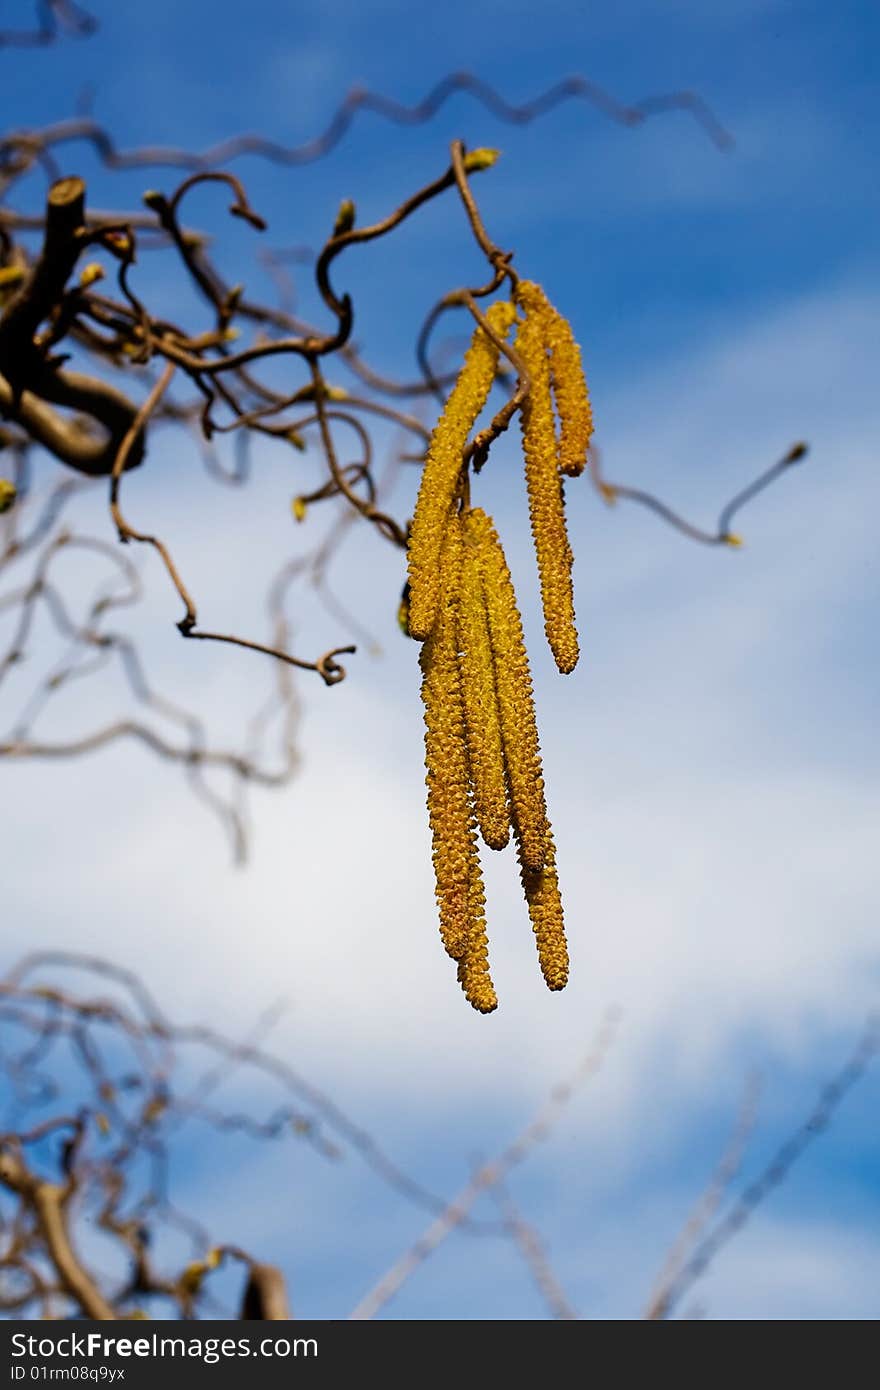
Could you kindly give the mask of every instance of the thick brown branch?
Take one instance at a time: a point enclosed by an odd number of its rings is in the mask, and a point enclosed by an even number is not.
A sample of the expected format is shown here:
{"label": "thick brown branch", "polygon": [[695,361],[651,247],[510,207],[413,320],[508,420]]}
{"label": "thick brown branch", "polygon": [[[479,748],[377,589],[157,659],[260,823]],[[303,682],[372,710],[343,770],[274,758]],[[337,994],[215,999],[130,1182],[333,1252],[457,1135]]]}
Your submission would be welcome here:
{"label": "thick brown branch", "polygon": [[0,1155],[0,1183],[18,1195],[35,1213],[47,1251],[57,1272],[61,1284],[88,1317],[98,1320],[112,1320],[117,1315],[76,1257],[68,1235],[64,1207],[70,1191],[66,1188],[43,1181],[31,1173],[21,1159],[8,1149]]}
{"label": "thick brown branch", "polygon": [[[42,366],[34,375],[34,389],[17,390],[0,374],[0,411],[24,428],[32,439],[46,448],[67,466],[88,477],[110,476],[120,442],[137,417],[137,407],[116,388],[93,376]],[[140,430],[127,453],[126,469],[130,470],[141,463],[144,453],[144,433]],[[61,416],[48,402],[76,410],[79,416],[71,420]],[[94,434],[91,422],[96,422],[105,433]]]}
{"label": "thick brown branch", "polygon": [[34,340],[38,327],[60,302],[83,246],[85,206],[85,183],[77,177],[57,181],[50,189],[47,201],[45,234],[42,252],[26,282],[13,298],[0,319],[0,370],[19,389],[33,372],[36,349]]}
{"label": "thick brown branch", "polygon": [[[77,177],[57,181],[48,193],[43,248],[35,266],[0,318],[0,409],[66,464],[87,476],[104,476],[111,471],[119,442],[137,417],[136,407],[117,389],[96,378],[62,370],[48,358],[37,337],[40,325],[62,305],[68,280],[85,245],[94,236],[85,227],[85,183]],[[52,404],[70,409],[96,422],[103,432],[96,437],[89,425],[59,417]],[[143,455],[142,431],[128,451],[127,467],[135,467]]]}

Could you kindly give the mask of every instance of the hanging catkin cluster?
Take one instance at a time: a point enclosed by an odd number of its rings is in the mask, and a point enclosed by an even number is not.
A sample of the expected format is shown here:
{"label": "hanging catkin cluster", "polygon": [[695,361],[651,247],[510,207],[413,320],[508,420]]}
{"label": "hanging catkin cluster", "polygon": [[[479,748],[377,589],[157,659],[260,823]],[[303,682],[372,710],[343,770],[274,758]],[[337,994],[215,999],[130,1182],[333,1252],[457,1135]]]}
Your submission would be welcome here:
{"label": "hanging catkin cluster", "polygon": [[[455,385],[431,439],[410,534],[406,618],[409,634],[423,642],[420,658],[425,716],[428,805],[442,942],[458,965],[458,978],[471,1005],[487,1014],[498,1002],[489,972],[484,893],[477,838],[499,850],[513,837],[542,973],[550,989],[561,990],[568,978],[568,960],[553,841],[547,810],[530,671],[514,588],[499,537],[487,513],[462,502],[463,462],[470,432],[486,402],[497,371],[499,348],[489,335],[478,326]],[[531,382],[521,413],[529,506],[548,639],[559,669],[570,672],[578,657],[571,582],[572,557],[565,528],[561,473],[577,474],[584,466],[592,418],[578,349],[570,329],[536,284],[519,282],[515,305],[498,302],[485,315],[495,337],[504,342],[521,310],[514,348]]]}

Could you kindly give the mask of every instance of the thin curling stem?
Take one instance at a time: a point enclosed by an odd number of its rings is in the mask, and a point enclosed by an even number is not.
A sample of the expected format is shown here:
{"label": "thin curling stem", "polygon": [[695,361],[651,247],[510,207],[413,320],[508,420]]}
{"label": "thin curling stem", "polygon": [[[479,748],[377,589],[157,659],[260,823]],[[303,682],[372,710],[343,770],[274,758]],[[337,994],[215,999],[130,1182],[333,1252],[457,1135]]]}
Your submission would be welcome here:
{"label": "thin curling stem", "polygon": [[544,795],[544,785],[530,673],[520,617],[510,574],[498,536],[488,516],[480,509],[474,509],[468,516],[468,530],[478,547],[479,562],[493,655],[496,687],[512,819],[523,862],[532,870],[542,869],[553,849]]}
{"label": "thin curling stem", "polygon": [[[411,530],[408,554],[410,593],[409,629],[416,640],[426,640],[434,625],[440,601],[440,556],[447,516],[459,482],[468,436],[487,399],[497,371],[498,349],[481,327],[477,327],[460,373],[432,436],[424,467]],[[499,338],[506,338],[514,319],[513,305],[498,301],[488,309],[486,317]]]}
{"label": "thin curling stem", "polygon": [[579,652],[574,616],[572,573],[572,555],[565,522],[563,484],[559,472],[559,463],[544,326],[546,300],[541,290],[530,282],[520,282],[516,296],[527,314],[519,329],[515,345],[529,373],[531,385],[520,414],[531,527],[539,574],[546,636],[558,668],[563,673],[569,673],[577,663]]}
{"label": "thin curling stem", "polygon": [[458,611],[459,659],[467,738],[476,817],[483,840],[491,849],[500,850],[508,843],[510,829],[503,741],[488,616],[479,562],[480,530],[472,526],[470,512],[464,515],[464,550],[462,566],[461,595]]}
{"label": "thin curling stem", "polygon": [[448,954],[458,961],[465,957],[473,934],[475,906],[482,890],[470,792],[470,777],[457,650],[457,609],[462,557],[461,521],[455,513],[449,515],[441,558],[440,604],[435,627],[420,651],[425,727],[427,804],[433,840],[433,858],[442,942]]}

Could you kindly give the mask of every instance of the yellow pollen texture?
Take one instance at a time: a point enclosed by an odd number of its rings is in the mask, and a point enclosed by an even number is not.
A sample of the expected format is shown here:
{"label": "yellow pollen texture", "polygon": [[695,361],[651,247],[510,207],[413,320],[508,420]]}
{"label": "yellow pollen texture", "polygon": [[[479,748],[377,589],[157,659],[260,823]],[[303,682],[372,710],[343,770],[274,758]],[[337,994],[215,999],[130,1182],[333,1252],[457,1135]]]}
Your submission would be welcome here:
{"label": "yellow pollen texture", "polygon": [[420,650],[425,726],[427,804],[433,841],[433,859],[442,943],[449,954],[458,961],[466,954],[472,925],[475,875],[480,873],[470,794],[470,779],[457,651],[457,628],[456,613],[462,554],[461,522],[454,514],[449,519],[442,553],[440,607],[434,630]]}
{"label": "yellow pollen texture", "polygon": [[495,679],[512,818],[524,863],[531,869],[541,869],[545,863],[551,842],[530,673],[521,624],[511,577],[498,536],[490,520],[481,509],[474,509],[468,516],[468,529],[477,546],[494,661]]}
{"label": "yellow pollen texture", "polygon": [[488,952],[488,941],[485,918],[485,897],[479,863],[475,858],[475,872],[472,872],[470,901],[471,925],[466,949],[458,964],[458,979],[468,1001],[475,1009],[484,1014],[492,1012],[497,1006],[498,1001],[489,971]]}
{"label": "yellow pollen texture", "polygon": [[[471,429],[484,406],[495,377],[498,361],[498,348],[478,324],[457,380],[431,438],[414,513],[408,549],[409,582],[411,586],[409,624],[411,635],[419,641],[427,638],[437,617],[440,589],[439,568],[445,525],[462,468],[462,457]],[[499,338],[506,338],[516,313],[511,303],[498,301],[487,310],[486,319]]]}
{"label": "yellow pollen texture", "polygon": [[500,850],[508,843],[510,827],[501,725],[487,612],[479,561],[480,527],[474,526],[471,513],[464,517],[464,553],[462,567],[461,594],[458,612],[459,634],[459,656],[465,720],[476,816],[484,842],[493,849]]}
{"label": "yellow pollen texture", "polygon": [[551,842],[547,863],[542,870],[531,870],[520,861],[521,878],[537,947],[540,969],[547,985],[552,991],[562,990],[568,981],[569,960],[564,928],[563,911],[555,863],[555,853]]}
{"label": "yellow pollen texture", "polygon": [[545,322],[546,342],[549,350],[551,379],[559,424],[558,465],[561,472],[569,476],[581,475],[586,464],[588,446],[593,429],[592,410],[581,359],[581,352],[567,320],[549,305]]}
{"label": "yellow pollen texture", "polygon": [[550,370],[543,327],[546,302],[542,292],[528,282],[521,282],[517,294],[527,313],[518,330],[515,346],[529,374],[531,385],[520,414],[531,527],[539,574],[546,636],[558,668],[563,674],[572,671],[578,659],[579,651],[574,616],[572,573],[572,554],[567,535],[550,382]]}

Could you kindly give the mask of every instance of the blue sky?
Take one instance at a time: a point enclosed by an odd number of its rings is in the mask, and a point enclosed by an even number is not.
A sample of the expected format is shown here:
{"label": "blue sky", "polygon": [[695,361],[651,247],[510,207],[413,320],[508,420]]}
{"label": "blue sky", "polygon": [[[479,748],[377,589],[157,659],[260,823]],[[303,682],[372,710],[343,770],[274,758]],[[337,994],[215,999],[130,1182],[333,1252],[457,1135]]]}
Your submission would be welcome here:
{"label": "blue sky", "polygon": [[[558,999],[541,989],[508,855],[488,864],[489,929],[502,1007],[488,1021],[469,1014],[438,944],[434,919],[414,649],[393,630],[401,558],[371,536],[353,538],[334,571],[334,586],[384,649],[352,659],[349,681],[330,692],[302,680],[301,777],[288,791],[256,800],[252,865],[234,871],[221,836],[172,771],[128,747],[70,767],[4,766],[9,824],[3,910],[6,960],[35,945],[92,950],[139,969],[172,1014],[223,1018],[240,1033],[280,991],[292,1001],[272,1044],[375,1132],[408,1169],[445,1193],[513,1135],[589,1044],[605,1006],[619,1004],[624,1023],[601,1072],[510,1186],[547,1242],[570,1299],[585,1318],[637,1316],[671,1240],[722,1151],[750,1069],[763,1075],[760,1109],[743,1176],[753,1175],[846,1057],[878,996],[876,664],[871,617],[876,610],[878,193],[873,160],[878,112],[869,77],[879,21],[872,5],[767,2],[465,5],[213,3],[94,4],[100,34],[25,56],[1,53],[3,128],[67,117],[83,87],[122,146],[175,141],[197,149],[245,129],[293,143],[316,135],[354,81],[412,103],[448,71],[467,67],[517,102],[578,71],[625,101],[684,87],[701,93],[737,142],[724,154],[681,112],[623,130],[575,101],[522,128],[502,124],[465,95],[454,98],[428,125],[402,130],[366,113],[326,161],[288,171],[245,158],[236,165],[277,246],[321,244],[345,195],[372,221],[445,166],[450,138],[501,147],[503,160],[476,185],[490,231],[570,317],[584,350],[606,471],[712,524],[723,502],[801,437],[811,457],[741,515],[742,552],[693,547],[637,508],[606,510],[584,482],[568,489],[584,656],[575,675],[559,679],[542,649],[515,441],[505,440],[479,485],[504,534],[528,629],[574,963],[572,983]],[[849,1097],[833,1126],[693,1292],[706,1315],[719,1318],[875,1318],[880,1277],[880,1068]],[[330,1168],[291,1147],[230,1147],[223,1169],[193,1142],[181,1148],[178,1192],[217,1232],[285,1265],[301,1316],[343,1317],[425,1222],[351,1159]],[[210,487],[187,448],[163,446],[130,484],[131,509],[172,534],[207,611],[254,632],[267,579],[285,556],[318,534],[291,528],[288,499],[302,485],[289,460],[267,449],[246,495]],[[375,248],[355,248],[337,270],[357,306],[356,336],[379,366],[408,375],[420,316],[439,294],[478,275],[480,265],[451,196]],[[508,1247],[462,1236],[449,1241],[388,1309],[395,1318],[536,1318],[546,1310]],[[240,727],[268,678],[242,654],[180,645],[163,576],[144,558],[151,599],[136,628],[164,688],[209,705],[218,732]],[[174,187],[170,171],[108,177],[79,145],[63,151],[63,172],[86,174],[95,206],[133,205],[146,186]],[[230,278],[261,286],[249,228],[220,229],[216,251]],[[322,649],[347,636],[315,607],[296,618],[301,649]],[[66,705],[64,717],[83,729],[122,698],[110,684]],[[197,308],[167,269],[142,265],[159,302]],[[219,224],[218,194],[204,189],[192,198],[192,221]],[[85,502],[82,521],[110,536],[101,497]],[[394,494],[397,514],[412,510],[411,477]],[[27,6],[7,5],[3,22],[26,22]]]}

